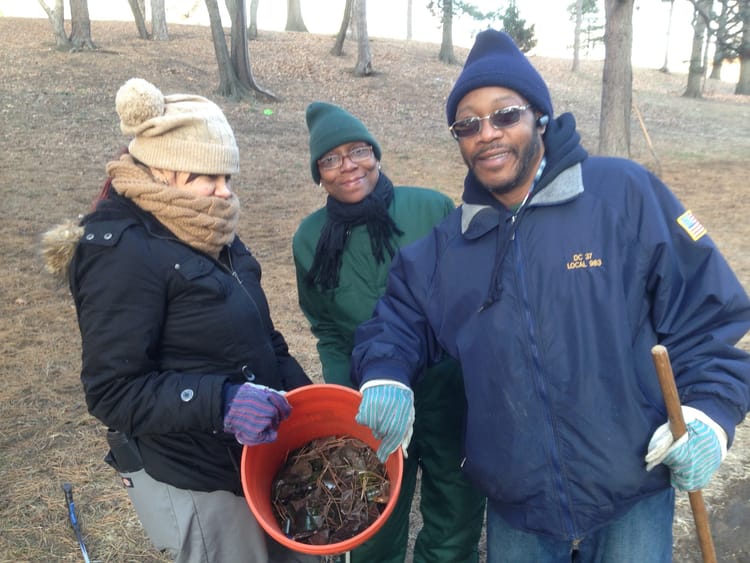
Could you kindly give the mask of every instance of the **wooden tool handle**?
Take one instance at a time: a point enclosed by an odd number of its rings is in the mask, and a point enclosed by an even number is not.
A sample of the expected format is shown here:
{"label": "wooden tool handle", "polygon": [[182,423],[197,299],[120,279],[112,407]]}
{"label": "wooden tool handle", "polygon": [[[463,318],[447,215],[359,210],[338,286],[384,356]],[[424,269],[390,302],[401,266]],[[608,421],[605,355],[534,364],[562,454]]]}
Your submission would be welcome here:
{"label": "wooden tool handle", "polygon": [[651,351],[658,379],[662,392],[667,412],[670,430],[675,441],[688,431],[687,430],[682,413],[680,401],[674,378],[670,360],[667,349],[662,345],[655,345]]}
{"label": "wooden tool handle", "polygon": [[[666,407],[670,430],[675,441],[686,433],[687,429],[682,413],[680,401],[675,382],[668,351],[663,345],[655,345],[651,350],[652,357],[656,370]],[[707,513],[701,491],[697,490],[688,493],[690,503],[703,560],[704,563],[717,563],[716,556]]]}

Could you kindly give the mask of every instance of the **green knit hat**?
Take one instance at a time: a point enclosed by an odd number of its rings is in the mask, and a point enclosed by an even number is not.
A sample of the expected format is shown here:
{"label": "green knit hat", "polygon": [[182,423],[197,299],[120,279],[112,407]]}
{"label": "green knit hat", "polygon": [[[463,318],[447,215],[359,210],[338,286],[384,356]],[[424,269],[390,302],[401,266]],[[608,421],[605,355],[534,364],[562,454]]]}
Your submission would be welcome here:
{"label": "green knit hat", "polygon": [[342,108],[335,105],[323,102],[313,102],[306,109],[306,120],[309,133],[310,165],[312,176],[316,184],[320,182],[320,175],[317,162],[321,157],[331,150],[343,144],[359,141],[366,142],[372,146],[375,156],[379,161],[381,157],[381,148],[373,136],[361,121]]}

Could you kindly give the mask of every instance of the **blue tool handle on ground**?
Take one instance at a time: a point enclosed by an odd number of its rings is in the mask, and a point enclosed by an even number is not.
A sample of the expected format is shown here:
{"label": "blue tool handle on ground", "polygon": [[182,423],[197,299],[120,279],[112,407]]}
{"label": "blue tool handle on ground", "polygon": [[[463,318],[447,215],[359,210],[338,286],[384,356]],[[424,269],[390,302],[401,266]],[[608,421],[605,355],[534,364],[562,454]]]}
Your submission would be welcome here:
{"label": "blue tool handle on ground", "polygon": [[66,482],[61,485],[65,495],[69,518],[74,531],[83,556],[84,563],[90,563],[90,561],[78,521],[76,513],[72,490],[72,484]]}

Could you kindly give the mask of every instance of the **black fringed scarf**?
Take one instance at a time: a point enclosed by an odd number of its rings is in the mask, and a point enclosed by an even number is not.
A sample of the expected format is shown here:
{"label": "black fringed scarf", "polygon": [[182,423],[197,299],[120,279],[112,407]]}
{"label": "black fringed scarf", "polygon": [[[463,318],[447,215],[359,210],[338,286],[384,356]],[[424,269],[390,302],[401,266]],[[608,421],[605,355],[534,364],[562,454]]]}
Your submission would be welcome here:
{"label": "black fringed scarf", "polygon": [[352,204],[343,203],[328,195],[326,204],[327,220],[321,231],[312,265],[305,278],[306,283],[311,287],[316,285],[322,290],[331,290],[338,286],[339,276],[345,244],[352,228],[363,224],[367,226],[373,255],[380,264],[385,261],[384,248],[392,258],[395,252],[392,236],[403,234],[388,213],[388,208],[393,199],[393,184],[385,174],[380,172],[377,183],[373,191],[360,202]]}

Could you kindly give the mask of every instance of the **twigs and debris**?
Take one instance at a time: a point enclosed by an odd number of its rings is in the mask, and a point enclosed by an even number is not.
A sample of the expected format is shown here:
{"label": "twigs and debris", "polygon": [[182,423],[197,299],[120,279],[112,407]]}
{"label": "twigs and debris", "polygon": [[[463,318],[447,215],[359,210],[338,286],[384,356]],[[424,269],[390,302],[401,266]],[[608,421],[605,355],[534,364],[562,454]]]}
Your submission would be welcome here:
{"label": "twigs and debris", "polygon": [[390,483],[387,478],[385,467],[377,458],[374,451],[365,443],[355,438],[336,436],[313,440],[307,444],[290,452],[274,480],[272,502],[274,514],[283,532],[294,541],[315,545],[325,545],[344,541],[360,533],[376,520],[388,502],[390,494]]}

